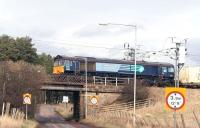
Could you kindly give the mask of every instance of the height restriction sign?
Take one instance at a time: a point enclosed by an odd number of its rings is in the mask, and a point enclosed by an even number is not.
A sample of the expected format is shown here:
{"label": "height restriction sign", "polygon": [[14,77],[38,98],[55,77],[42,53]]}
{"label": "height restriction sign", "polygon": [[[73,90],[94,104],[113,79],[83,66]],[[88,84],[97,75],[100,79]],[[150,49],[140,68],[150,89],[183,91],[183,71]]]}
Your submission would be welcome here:
{"label": "height restriction sign", "polygon": [[23,104],[31,104],[31,94],[27,93],[23,94]]}
{"label": "height restriction sign", "polygon": [[183,110],[185,109],[186,95],[186,89],[184,88],[175,88],[169,87],[165,89],[165,99],[166,105],[165,105],[167,110],[172,110],[176,111]]}
{"label": "height restriction sign", "polygon": [[98,96],[92,96],[91,95],[90,100],[93,106],[94,105],[98,105]]}

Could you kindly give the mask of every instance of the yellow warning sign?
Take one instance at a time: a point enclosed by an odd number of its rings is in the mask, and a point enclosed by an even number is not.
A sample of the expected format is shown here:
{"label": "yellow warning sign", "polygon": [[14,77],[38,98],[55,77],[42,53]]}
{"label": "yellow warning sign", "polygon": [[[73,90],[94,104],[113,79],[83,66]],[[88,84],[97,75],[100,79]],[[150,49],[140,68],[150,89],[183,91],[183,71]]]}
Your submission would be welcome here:
{"label": "yellow warning sign", "polygon": [[23,104],[31,104],[31,94],[27,93],[23,94]]}
{"label": "yellow warning sign", "polygon": [[166,87],[168,88],[165,88],[165,104],[166,110],[181,111],[185,110],[186,96],[186,89],[184,88]]}
{"label": "yellow warning sign", "polygon": [[90,96],[90,100],[93,106],[94,105],[98,105],[99,100],[98,102],[99,99],[98,96]]}

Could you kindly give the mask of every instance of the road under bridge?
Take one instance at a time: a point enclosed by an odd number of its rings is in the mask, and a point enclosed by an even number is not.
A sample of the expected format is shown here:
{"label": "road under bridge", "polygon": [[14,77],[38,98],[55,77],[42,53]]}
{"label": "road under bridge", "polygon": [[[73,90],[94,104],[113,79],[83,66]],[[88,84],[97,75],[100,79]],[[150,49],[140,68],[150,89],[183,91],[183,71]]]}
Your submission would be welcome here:
{"label": "road under bridge", "polygon": [[[131,86],[132,82],[130,78],[125,79],[105,77],[93,77],[88,79],[87,83],[86,85],[85,77],[70,76],[56,75],[55,76],[51,76],[51,79],[50,79],[44,83],[44,84],[41,88],[45,95],[45,103],[51,104],[54,103],[58,103],[62,102],[63,95],[64,96],[68,96],[70,100],[74,105],[73,110],[73,115],[74,119],[79,120],[85,117],[86,115],[86,105],[87,103],[87,108],[91,108],[88,106],[91,105],[90,98],[90,96],[96,96],[100,97],[100,101],[97,105],[103,105],[110,102],[110,103],[114,102],[117,98],[119,98],[121,94],[126,93],[131,93],[130,89],[131,90],[133,86]],[[87,92],[87,98],[88,100],[86,102],[86,90]]]}

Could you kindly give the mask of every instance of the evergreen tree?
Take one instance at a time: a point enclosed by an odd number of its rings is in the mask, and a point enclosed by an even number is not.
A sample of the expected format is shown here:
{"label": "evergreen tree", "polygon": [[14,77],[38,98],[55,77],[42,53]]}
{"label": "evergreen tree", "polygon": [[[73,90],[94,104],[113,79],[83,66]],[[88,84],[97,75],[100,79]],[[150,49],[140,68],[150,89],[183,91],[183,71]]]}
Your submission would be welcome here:
{"label": "evergreen tree", "polygon": [[50,55],[48,55],[44,53],[40,54],[42,55],[38,55],[38,62],[37,63],[45,67],[46,71],[48,74],[51,73],[52,73],[53,63],[53,57]]}

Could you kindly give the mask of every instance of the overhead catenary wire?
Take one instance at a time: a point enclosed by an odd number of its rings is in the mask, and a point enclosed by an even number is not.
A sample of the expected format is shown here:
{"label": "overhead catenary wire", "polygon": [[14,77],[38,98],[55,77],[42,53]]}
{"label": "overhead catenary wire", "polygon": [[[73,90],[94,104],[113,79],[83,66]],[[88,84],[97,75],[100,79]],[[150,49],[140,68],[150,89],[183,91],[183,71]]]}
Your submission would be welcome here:
{"label": "overhead catenary wire", "polygon": [[[100,49],[113,50],[117,50],[122,51],[122,52],[126,50],[127,49],[122,48],[124,49],[118,48],[104,47],[102,46],[88,45],[79,44],[75,43],[68,43],[72,41],[60,40],[45,40],[37,39],[33,39],[33,42],[41,42],[50,43],[50,42],[54,43],[58,43],[65,46],[66,45],[68,45],[68,47],[79,47],[84,48],[82,47],[86,48],[90,47],[88,48],[93,48],[93,49],[95,48]],[[146,53],[147,54],[152,53],[157,51],[142,51],[139,53],[137,52],[136,54],[140,54],[142,55]],[[80,42],[83,43],[87,43],[85,42]]]}
{"label": "overhead catenary wire", "polygon": [[[89,42],[75,41],[72,42],[74,43],[69,43],[67,42],[71,42],[73,41],[61,40],[47,40],[37,39],[33,39],[33,42],[43,42],[47,43],[54,42],[55,44],[55,42],[60,44],[67,45],[75,46],[82,47],[89,47],[94,48],[105,49],[122,50],[124,51],[125,49],[124,48],[120,48],[108,47],[101,46],[89,45],[78,44],[74,42],[85,43],[85,44]],[[160,52],[164,50],[169,50],[167,49],[161,49],[163,50],[156,51],[150,50],[152,51],[143,51],[147,53]],[[109,44],[108,42],[107,44]]]}
{"label": "overhead catenary wire", "polygon": [[[62,45],[68,45],[68,47],[75,47],[90,48],[102,49],[111,50],[116,50],[125,51],[125,49],[123,48],[109,47],[100,46],[94,45],[85,45],[87,43],[89,42],[75,41],[73,41],[74,42],[85,43],[85,44],[84,44],[72,43],[73,42],[72,41],[63,40],[49,40],[37,39],[33,39],[33,42],[37,42],[42,43],[40,42],[48,43],[52,42],[53,43],[58,43]],[[136,53],[139,54],[143,55],[146,54],[152,56],[169,56],[173,54],[172,51],[174,49],[170,48],[166,48],[168,49],[164,49],[156,51],[146,51],[144,50],[140,53]],[[193,54],[187,54],[186,57],[199,57],[199,55]],[[68,42],[72,42],[70,43]],[[123,45],[121,46],[123,47]],[[145,56],[144,57],[145,59]]]}
{"label": "overhead catenary wire", "polygon": [[[102,49],[118,50],[123,50],[124,52],[124,49],[120,48],[105,47],[103,46],[87,45],[80,44],[74,43],[67,43],[72,41],[70,41],[66,42],[68,41],[54,40],[43,40],[33,39],[33,42],[46,42],[47,43],[52,42],[56,42],[62,45],[68,45],[73,46],[84,47],[89,48],[87,47]],[[83,43],[88,43],[86,42],[80,42]]]}

